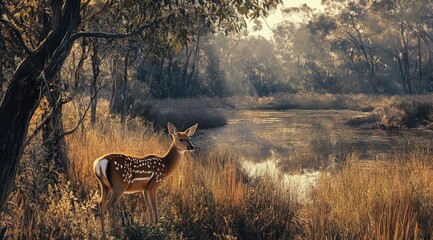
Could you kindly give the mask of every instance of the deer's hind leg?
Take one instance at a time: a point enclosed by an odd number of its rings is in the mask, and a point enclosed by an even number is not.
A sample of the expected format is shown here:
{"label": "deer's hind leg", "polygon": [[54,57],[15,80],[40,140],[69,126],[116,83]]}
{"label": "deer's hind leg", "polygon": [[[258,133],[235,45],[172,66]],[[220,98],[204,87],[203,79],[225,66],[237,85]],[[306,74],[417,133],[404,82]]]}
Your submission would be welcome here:
{"label": "deer's hind leg", "polygon": [[116,221],[115,220],[117,216],[116,215],[116,205],[118,201],[121,197],[126,189],[113,189],[110,195],[107,206],[110,215],[110,219],[111,225],[117,237],[121,236],[120,235],[120,233],[118,225]]}
{"label": "deer's hind leg", "polygon": [[103,239],[106,239],[105,228],[105,214],[107,210],[107,202],[110,197],[111,193],[111,192],[110,188],[101,183],[101,198],[99,202],[99,208],[101,221],[101,225],[102,235]]}

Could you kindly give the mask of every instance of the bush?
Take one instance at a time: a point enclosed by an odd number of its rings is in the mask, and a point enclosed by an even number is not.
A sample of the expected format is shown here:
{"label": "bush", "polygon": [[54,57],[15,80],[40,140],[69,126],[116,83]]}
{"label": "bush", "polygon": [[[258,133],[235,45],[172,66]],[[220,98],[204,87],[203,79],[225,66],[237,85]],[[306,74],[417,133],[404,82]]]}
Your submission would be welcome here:
{"label": "bush", "polygon": [[201,129],[220,127],[227,124],[227,118],[215,107],[217,106],[205,101],[209,99],[203,99],[194,101],[193,99],[185,99],[183,100],[165,100],[142,103],[136,103],[134,107],[134,116],[140,116],[152,123],[158,128],[165,129],[167,125],[167,122],[171,122],[179,129],[185,129],[197,123]]}
{"label": "bush", "polygon": [[433,100],[432,95],[413,95],[411,96],[400,96],[382,97],[377,99],[378,101],[374,104],[374,109],[371,114],[364,116],[357,116],[349,120],[346,124],[357,127],[367,127],[374,128],[379,127],[383,129],[390,129],[411,128],[422,127],[433,128]]}
{"label": "bush", "polygon": [[399,107],[402,111],[404,114],[401,120],[403,125],[409,128],[412,128],[417,127],[420,125],[427,125],[431,122],[433,121],[433,107],[432,103],[420,102],[414,101],[410,101],[412,102],[402,102]]}

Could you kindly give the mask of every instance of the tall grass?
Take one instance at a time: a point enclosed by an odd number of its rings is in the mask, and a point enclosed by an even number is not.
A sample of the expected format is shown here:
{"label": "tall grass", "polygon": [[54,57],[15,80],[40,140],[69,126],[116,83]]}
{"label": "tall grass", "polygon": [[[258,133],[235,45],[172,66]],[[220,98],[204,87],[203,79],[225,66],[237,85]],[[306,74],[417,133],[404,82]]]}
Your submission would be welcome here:
{"label": "tall grass", "polygon": [[[165,183],[159,193],[160,224],[156,225],[151,224],[146,212],[143,196],[139,194],[124,195],[117,207],[117,221],[123,231],[123,237],[129,239],[276,239],[290,238],[297,234],[297,230],[294,226],[297,211],[301,205],[292,198],[295,193],[286,192],[275,183],[264,181],[250,183],[242,171],[237,157],[215,148],[215,152],[193,154],[184,159],[179,168]],[[6,209],[0,216],[0,222],[8,227],[7,237],[13,239],[97,239],[101,237],[99,213],[97,206],[100,194],[99,186],[91,171],[93,160],[107,152],[120,152],[139,156],[149,153],[163,154],[169,146],[169,137],[161,131],[157,131],[138,120],[132,120],[123,127],[118,121],[102,118],[94,127],[86,122],[85,131],[79,131],[67,137],[68,152],[70,160],[69,179],[61,176],[56,184],[49,182],[46,172],[54,170],[48,166],[42,167],[44,150],[35,142],[27,148],[18,175],[16,189],[10,197]]]}
{"label": "tall grass", "polygon": [[[249,178],[240,163],[241,158],[216,147],[210,152],[197,152],[186,157],[175,174],[166,181],[159,193],[160,224],[151,224],[145,208],[144,200],[141,194],[124,195],[117,207],[117,221],[122,230],[122,238],[131,239],[424,239],[431,239],[433,233],[433,151],[426,146],[420,146],[415,143],[408,152],[398,153],[386,161],[362,162],[355,156],[351,156],[332,171],[321,173],[307,200],[301,198],[297,187],[286,187],[287,183],[273,173],[265,174],[257,178]],[[69,179],[61,175],[58,182],[51,182],[47,176],[55,171],[51,165],[43,161],[45,152],[42,146],[36,141],[26,148],[16,180],[16,187],[10,197],[5,211],[0,214],[0,223],[7,226],[6,236],[10,239],[97,239],[101,237],[99,212],[97,206],[100,195],[99,185],[91,172],[93,160],[107,152],[120,152],[139,156],[153,152],[159,154],[166,152],[170,139],[163,131],[157,131],[139,119],[131,120],[123,126],[115,119],[109,118],[106,113],[107,106],[99,111],[100,120],[93,127],[87,121],[84,128],[66,137],[70,162]],[[75,121],[73,111],[69,108],[65,119]]]}
{"label": "tall grass", "polygon": [[308,206],[310,221],[306,228],[310,238],[323,239],[431,239],[432,233],[433,216],[431,215],[433,208],[432,202],[433,190],[433,184],[431,180],[433,176],[433,158],[430,151],[418,149],[408,154],[401,154],[385,162],[372,162],[366,163],[358,160],[356,156],[352,156],[339,171],[331,174],[322,175],[312,193],[312,204]]}

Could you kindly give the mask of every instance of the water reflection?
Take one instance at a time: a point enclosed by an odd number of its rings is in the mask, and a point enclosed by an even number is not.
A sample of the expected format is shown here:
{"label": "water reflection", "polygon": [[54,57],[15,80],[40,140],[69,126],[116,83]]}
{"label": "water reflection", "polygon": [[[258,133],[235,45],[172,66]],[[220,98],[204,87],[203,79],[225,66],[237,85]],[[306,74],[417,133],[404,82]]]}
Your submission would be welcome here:
{"label": "water reflection", "polygon": [[306,172],[291,174],[284,172],[277,166],[279,159],[271,158],[261,162],[255,162],[247,160],[242,161],[241,165],[245,173],[252,179],[259,177],[265,177],[269,178],[276,183],[280,187],[287,192],[292,193],[291,195],[299,201],[302,200],[309,200],[310,189],[315,185],[317,180],[321,173],[318,171]]}
{"label": "water reflection", "polygon": [[433,139],[433,133],[422,130],[405,130],[394,132],[389,132],[380,130],[356,129],[343,124],[353,116],[366,114],[354,111],[328,110],[303,110],[269,111],[245,110],[240,111],[226,110],[225,113],[229,121],[225,127],[201,131],[196,142],[200,148],[222,147],[234,152],[251,162],[259,163],[271,159],[278,159],[277,168],[285,172],[296,171],[300,169],[321,169],[327,167],[330,163],[344,160],[348,154],[356,153],[361,160],[381,160],[396,151],[403,149],[409,143],[415,141],[426,144]]}

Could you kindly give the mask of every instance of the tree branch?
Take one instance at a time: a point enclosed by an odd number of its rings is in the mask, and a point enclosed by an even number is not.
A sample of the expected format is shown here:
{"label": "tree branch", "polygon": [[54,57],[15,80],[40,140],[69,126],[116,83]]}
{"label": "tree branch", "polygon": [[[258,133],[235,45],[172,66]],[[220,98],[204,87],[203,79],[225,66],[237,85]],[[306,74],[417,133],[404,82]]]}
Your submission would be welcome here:
{"label": "tree branch", "polygon": [[28,48],[22,37],[22,35],[18,29],[9,21],[5,19],[1,18],[0,19],[0,23],[2,23],[10,29],[11,29],[13,33],[18,40],[19,44],[24,50],[28,55],[30,58],[32,63],[36,65],[36,68],[42,68],[41,64],[33,55],[33,51]]}
{"label": "tree branch", "polygon": [[46,123],[52,118],[54,111],[55,107],[56,108],[62,104],[61,98],[59,98],[56,102],[54,107],[51,110],[40,123],[36,126],[34,131],[30,134],[29,134],[27,139],[25,142],[24,146],[27,146],[39,132]]}
{"label": "tree branch", "polygon": [[149,23],[151,24],[147,24],[143,25],[139,28],[134,31],[125,33],[119,33],[99,32],[80,32],[72,34],[70,38],[70,41],[74,41],[79,38],[84,37],[102,38],[111,39],[120,39],[129,37],[140,34],[143,30],[150,28],[152,28],[158,26],[154,23]]}

